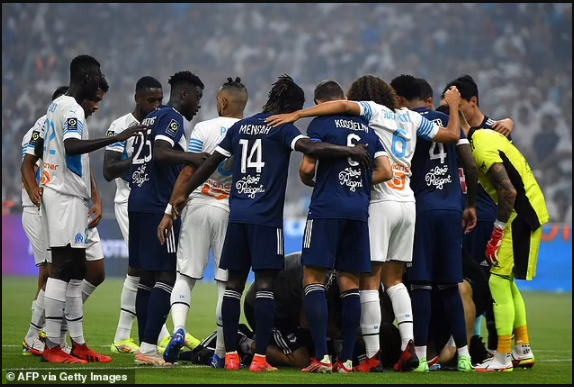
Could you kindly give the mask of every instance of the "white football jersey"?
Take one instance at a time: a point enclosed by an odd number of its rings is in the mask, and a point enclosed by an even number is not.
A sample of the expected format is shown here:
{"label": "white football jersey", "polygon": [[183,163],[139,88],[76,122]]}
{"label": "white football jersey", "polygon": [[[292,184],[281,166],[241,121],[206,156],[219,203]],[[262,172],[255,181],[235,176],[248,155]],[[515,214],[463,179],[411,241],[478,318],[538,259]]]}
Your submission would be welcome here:
{"label": "white football jersey", "polygon": [[416,112],[405,108],[399,109],[395,112],[385,106],[370,101],[366,102],[358,102],[361,109],[361,116],[368,120],[370,125],[379,136],[389,156],[393,172],[393,178],[386,182],[374,186],[371,197],[371,203],[385,201],[414,202],[415,196],[410,186],[411,168],[411,162],[415,151],[417,136],[432,141],[439,131],[439,127]]}
{"label": "white football jersey", "polygon": [[[35,144],[41,134],[45,130],[44,128],[46,120],[46,114],[36,121],[33,127],[24,135],[22,143],[22,161],[26,154],[35,155]],[[22,184],[22,207],[35,207],[35,206],[28,195]],[[36,164],[39,168],[37,175],[37,180],[40,184],[40,180],[39,178],[41,173],[40,166],[40,159]]]}
{"label": "white football jersey", "polygon": [[[109,137],[117,135],[121,133],[126,129],[141,124],[131,113],[129,113],[113,121],[106,134]],[[130,191],[129,181],[120,177],[115,179],[115,182],[117,186],[114,202],[119,204],[128,202]],[[112,151],[122,153],[122,159],[126,159],[132,156],[133,150],[133,146],[134,136],[126,141],[115,143],[106,147],[106,151]],[[127,175],[131,174],[131,169]]]}
{"label": "white football jersey", "polygon": [[[206,182],[190,195],[194,203],[199,203],[215,206],[229,211],[229,198],[232,181],[232,166],[233,160],[231,158],[222,162]],[[189,143],[188,151],[196,153],[213,153],[219,144],[224,138],[229,128],[239,121],[240,119],[224,117],[220,117],[201,122],[196,125],[192,132]]]}
{"label": "white football jersey", "polygon": [[43,166],[43,178],[42,185],[62,194],[80,197],[89,200],[91,195],[90,167],[88,154],[70,156],[66,155],[64,141],[68,139],[86,140],[90,138],[83,108],[79,105],[73,97],[64,95],[54,100],[48,109],[46,123],[46,129],[44,143]]}

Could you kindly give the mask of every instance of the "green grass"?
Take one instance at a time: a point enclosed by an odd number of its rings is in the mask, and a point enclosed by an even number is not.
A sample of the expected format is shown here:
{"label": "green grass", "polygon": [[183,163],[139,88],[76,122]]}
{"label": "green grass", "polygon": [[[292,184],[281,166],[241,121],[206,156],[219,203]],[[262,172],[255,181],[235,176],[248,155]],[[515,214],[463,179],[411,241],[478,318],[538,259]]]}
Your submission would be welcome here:
{"label": "green grass", "polygon": [[[401,383],[431,383],[436,384],[471,383],[475,384],[514,383],[522,384],[537,383],[572,383],[572,295],[562,295],[531,293],[525,295],[529,314],[530,332],[537,363],[533,371],[517,370],[512,374],[486,375],[439,372],[426,375],[386,373],[366,375],[304,375],[296,370],[281,369],[278,374],[253,375],[245,371],[234,373],[190,366],[171,369],[136,369],[136,383],[221,383],[225,384],[236,383],[246,384],[275,383],[305,384],[312,383],[332,384]],[[3,383],[7,383],[5,373],[10,370],[51,369],[58,372],[63,369],[79,369],[72,366],[55,366],[40,362],[39,358],[22,356],[21,342],[29,326],[31,299],[36,285],[33,279],[3,277],[2,283],[2,356]],[[114,336],[119,313],[119,305],[122,282],[118,280],[107,280],[95,293],[86,306],[84,323],[87,342],[92,347],[106,354],[110,354],[109,346]],[[214,314],[216,294],[214,285],[204,284],[197,286],[193,294],[192,310],[188,319],[188,330],[195,336],[201,339],[214,331]],[[118,371],[134,369],[133,357],[129,355],[116,355],[111,365],[89,365],[90,369],[113,369]],[[138,337],[134,329],[133,337]],[[168,324],[171,330],[171,320]]]}

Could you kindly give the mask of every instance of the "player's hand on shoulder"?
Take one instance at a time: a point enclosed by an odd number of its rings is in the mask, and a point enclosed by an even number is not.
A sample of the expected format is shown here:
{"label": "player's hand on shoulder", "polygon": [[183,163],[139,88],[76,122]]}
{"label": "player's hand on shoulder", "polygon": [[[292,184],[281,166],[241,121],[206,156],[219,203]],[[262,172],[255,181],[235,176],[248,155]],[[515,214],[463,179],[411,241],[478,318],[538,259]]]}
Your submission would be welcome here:
{"label": "player's hand on shoulder", "polygon": [[506,119],[498,121],[496,121],[493,125],[493,129],[497,132],[507,137],[511,135],[513,128],[514,124],[512,120],[510,118],[506,118]]}
{"label": "player's hand on shoulder", "polygon": [[456,86],[452,86],[445,94],[444,98],[445,98],[446,103],[450,106],[456,106],[458,107],[461,97],[460,93]]}
{"label": "player's hand on shoulder", "polygon": [[169,232],[170,233],[173,226],[173,221],[172,216],[168,214],[164,214],[164,216],[161,222],[158,227],[157,234],[157,236],[161,245],[165,245],[166,236]]}
{"label": "player's hand on shoulder", "polygon": [[124,141],[130,138],[135,136],[140,133],[143,133],[147,131],[148,127],[144,125],[138,125],[126,129],[122,132],[116,135],[115,137],[118,142]]}
{"label": "player's hand on shoulder", "polygon": [[477,212],[476,208],[472,207],[469,207],[465,209],[463,216],[463,227],[465,230],[465,234],[468,234],[472,232],[475,228],[477,224]]}
{"label": "player's hand on shoulder", "polygon": [[276,127],[287,124],[291,123],[295,123],[300,118],[298,112],[293,112],[293,113],[274,115],[271,116],[267,118],[265,122],[269,125]]}
{"label": "player's hand on shoulder", "polygon": [[368,144],[360,144],[353,147],[349,147],[350,155],[349,157],[355,161],[360,163],[365,170],[371,169],[372,159],[371,155],[368,150]]}

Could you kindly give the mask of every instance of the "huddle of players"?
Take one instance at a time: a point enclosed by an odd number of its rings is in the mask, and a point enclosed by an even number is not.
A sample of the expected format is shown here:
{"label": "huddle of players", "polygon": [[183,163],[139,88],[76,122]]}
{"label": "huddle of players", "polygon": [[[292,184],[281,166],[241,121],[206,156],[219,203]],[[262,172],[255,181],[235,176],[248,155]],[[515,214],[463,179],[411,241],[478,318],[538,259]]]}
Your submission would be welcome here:
{"label": "huddle of players", "polygon": [[[418,314],[413,326],[411,300],[402,280],[404,265],[411,261],[415,231],[415,217],[422,217],[409,181],[417,134],[427,143],[426,157],[444,164],[450,151],[432,140],[465,145],[460,140],[459,93],[454,87],[444,94],[453,116],[444,128],[405,108],[409,95],[398,101],[391,87],[377,77],[365,76],[355,82],[346,97],[360,102],[342,101],[344,94],[336,82],[319,84],[315,107],[301,112],[305,93],[286,75],[274,84],[262,113],[242,120],[248,93],[239,80],[229,80],[218,93],[218,113],[223,117],[196,125],[186,153],[182,119],[192,120],[198,109],[204,86],[199,77],[184,71],[171,77],[170,102],[138,118],[117,120],[104,140],[87,140],[87,126],[74,105],[49,122],[57,123],[48,138],[55,138],[67,155],[51,165],[65,165],[62,181],[75,183],[86,173],[87,156],[83,156],[81,174],[70,157],[107,146],[117,157],[106,151],[106,178],[123,178],[131,183],[126,214],[117,216],[130,248],[130,269],[123,289],[136,287],[135,308],[125,308],[122,293],[122,313],[138,316],[141,345],[139,349],[128,336],[132,326],[121,322],[124,340],[115,339],[114,348],[128,352],[135,349],[135,364],[167,365],[175,363],[186,341],[185,322],[195,281],[201,279],[212,247],[218,267],[219,300],[217,308],[218,342],[211,364],[233,370],[241,369],[235,337],[240,315],[240,302],[250,268],[256,274],[254,312],[256,323],[255,355],[250,369],[254,372],[276,371],[265,359],[275,320],[273,282],[284,266],[282,223],[290,151],[297,150],[306,154],[299,174],[306,184],[315,186],[303,246],[305,305],[316,356],[305,372],[352,372],[355,341],[360,326],[367,351],[367,360],[358,367],[361,372],[380,370],[379,329],[381,318],[379,287],[382,282],[393,305],[401,333],[403,353],[394,369],[403,371],[427,364],[424,338],[416,349],[417,332],[428,331],[428,322],[417,329]],[[459,370],[471,371],[462,304],[457,286],[462,280],[462,263],[454,262],[457,253],[446,254],[454,263],[447,273],[432,268],[439,254],[431,249],[421,249],[420,268],[413,276],[413,307],[424,311],[429,283],[440,284],[442,298],[449,313],[454,340],[459,352]],[[440,167],[431,168],[424,181],[450,206],[444,211],[426,211],[428,225],[452,225],[453,238],[442,238],[460,250],[462,211],[459,205],[463,201],[457,173],[445,179],[437,176],[446,172]],[[342,308],[342,346],[337,363],[333,367],[327,349],[327,304],[325,294],[326,271],[337,268]],[[72,253],[83,252],[90,236],[72,231],[69,238],[55,243],[49,239],[53,257],[58,251],[58,271],[53,268],[46,291],[65,282],[66,276],[80,277],[69,264]],[[79,77],[72,72],[71,87],[76,103],[102,79],[98,61],[92,58]],[[72,334],[72,356],[63,352],[47,322],[47,346],[42,356],[49,362],[75,362],[80,344]],[[176,330],[162,357],[156,345],[170,308]],[[160,82],[136,94],[137,110],[147,99],[149,109],[160,102]],[[301,117],[326,116],[313,120],[306,138],[291,123]],[[84,216],[86,183],[84,179],[82,208],[73,213],[63,229],[72,229]],[[46,304],[46,321],[63,321],[53,306]],[[458,201],[441,194],[446,184],[459,190]],[[58,305],[70,323],[67,298]],[[446,171],[457,171],[456,158],[450,157]],[[471,202],[464,218],[474,223]],[[54,154],[48,145],[43,154],[45,159]],[[85,360],[107,361],[102,355],[96,360],[92,353]],[[430,236],[431,245],[437,246],[437,236]],[[125,195],[116,199],[116,204],[125,203]],[[50,208],[44,195],[42,208]],[[398,77],[396,86],[409,77]],[[57,101],[49,110],[59,111]],[[43,183],[49,193],[51,180]],[[321,159],[314,183],[317,159]],[[423,295],[417,307],[416,294]],[[132,146],[125,142],[135,136]],[[86,260],[78,254],[75,262]]]}

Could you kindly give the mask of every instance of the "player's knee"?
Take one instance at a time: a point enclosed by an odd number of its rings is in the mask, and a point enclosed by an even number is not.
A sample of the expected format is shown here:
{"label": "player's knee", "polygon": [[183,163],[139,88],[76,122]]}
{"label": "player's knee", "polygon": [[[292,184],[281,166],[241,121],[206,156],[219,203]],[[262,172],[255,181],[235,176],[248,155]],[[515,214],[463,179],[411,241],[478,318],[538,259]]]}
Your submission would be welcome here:
{"label": "player's knee", "polygon": [[60,280],[65,282],[69,282],[72,278],[74,268],[74,264],[73,257],[71,253],[72,248],[67,247],[63,248],[52,248],[52,263],[50,273],[51,278]]}
{"label": "player's knee", "polygon": [[413,283],[411,286],[412,291],[432,291],[432,287],[430,284],[426,283]]}
{"label": "player's knee", "polygon": [[238,293],[243,294],[248,275],[250,273],[236,272],[229,272],[229,276],[227,284],[226,289],[234,291]]}
{"label": "player's knee", "polygon": [[128,272],[127,274],[132,277],[140,277],[140,270],[136,268],[129,266],[128,268]]}
{"label": "player's knee", "polygon": [[264,272],[257,272],[255,275],[255,288],[256,292],[263,291],[273,291],[273,285],[276,278],[278,274],[278,271],[266,271]]}
{"label": "player's knee", "polygon": [[147,288],[152,289],[155,285],[155,274],[154,272],[146,271],[141,271],[141,274],[139,284],[140,285]]}
{"label": "player's knee", "polygon": [[437,286],[440,291],[453,291],[453,289],[457,289],[458,288],[458,284],[441,284]]}
{"label": "player's knee", "polygon": [[163,271],[161,272],[157,272],[155,278],[156,282],[160,282],[171,287],[175,285],[177,272],[167,271]]}
{"label": "player's knee", "polygon": [[458,286],[459,291],[462,299],[465,300],[471,299],[471,301],[473,297],[473,293],[471,285],[466,280],[461,283]]}

